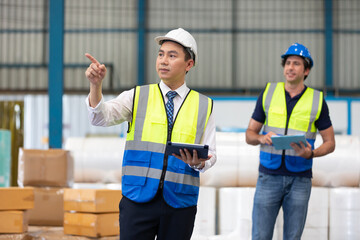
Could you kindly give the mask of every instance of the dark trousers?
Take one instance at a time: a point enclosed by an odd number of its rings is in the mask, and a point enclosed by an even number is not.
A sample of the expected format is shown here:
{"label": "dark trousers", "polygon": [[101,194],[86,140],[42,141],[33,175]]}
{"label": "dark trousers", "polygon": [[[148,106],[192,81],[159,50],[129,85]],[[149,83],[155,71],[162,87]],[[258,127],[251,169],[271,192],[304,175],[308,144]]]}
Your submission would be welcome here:
{"label": "dark trousers", "polygon": [[195,218],[197,210],[196,206],[185,208],[174,208],[169,206],[163,199],[162,194],[158,193],[154,199],[147,203],[136,203],[124,197],[121,200],[119,205],[120,215],[120,240],[152,240],[156,239],[159,240],[190,240],[193,230]]}

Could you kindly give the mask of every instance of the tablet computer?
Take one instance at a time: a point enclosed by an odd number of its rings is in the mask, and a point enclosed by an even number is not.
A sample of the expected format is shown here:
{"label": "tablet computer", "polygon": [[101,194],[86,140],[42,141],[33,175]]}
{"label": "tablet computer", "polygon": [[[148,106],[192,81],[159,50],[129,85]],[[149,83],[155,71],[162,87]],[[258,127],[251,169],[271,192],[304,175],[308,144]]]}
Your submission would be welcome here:
{"label": "tablet computer", "polygon": [[274,135],[270,138],[272,139],[272,143],[276,150],[292,149],[293,148],[289,145],[293,142],[294,142],[300,145],[300,142],[303,142],[306,147],[307,145],[305,135],[286,135],[284,136]]}
{"label": "tablet computer", "polygon": [[172,142],[168,142],[166,148],[166,152],[168,155],[172,155],[173,153],[180,156],[180,149],[184,149],[183,150],[186,148],[192,155],[192,153],[195,148],[196,152],[197,150],[198,158],[207,159],[208,157],[208,145],[195,144],[191,144]]}

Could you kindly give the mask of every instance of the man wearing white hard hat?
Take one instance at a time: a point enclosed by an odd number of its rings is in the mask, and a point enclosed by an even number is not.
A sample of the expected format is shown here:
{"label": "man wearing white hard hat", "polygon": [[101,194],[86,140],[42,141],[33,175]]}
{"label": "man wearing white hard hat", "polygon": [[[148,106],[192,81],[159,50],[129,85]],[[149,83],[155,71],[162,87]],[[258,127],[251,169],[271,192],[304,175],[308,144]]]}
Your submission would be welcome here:
{"label": "man wearing white hard hat", "polygon": [[[216,161],[215,136],[215,122],[213,114],[213,101],[208,97],[188,88],[185,81],[186,73],[195,66],[197,59],[197,45],[193,36],[182,28],[178,28],[169,32],[164,36],[155,37],[155,41],[160,45],[156,62],[156,70],[160,79],[160,83],[141,86],[123,92],[117,97],[109,101],[103,101],[101,85],[106,73],[106,67],[89,54],[85,54],[92,61],[85,74],[90,83],[90,92],[86,100],[88,108],[90,122],[97,126],[110,126],[127,121],[129,125],[122,166],[122,198],[119,205],[120,213],[120,240],[127,240],[162,240],[185,240],[191,238],[196,213],[200,182],[199,175],[214,165]],[[179,155],[169,152],[168,142],[176,142],[190,144],[208,145],[209,152],[207,157],[199,158],[196,150],[190,152],[185,148],[181,149]]]}
{"label": "man wearing white hard hat", "polygon": [[[328,108],[322,92],[306,86],[304,82],[314,64],[309,51],[304,45],[294,42],[281,57],[285,81],[268,83],[265,89],[259,96],[246,133],[246,143],[253,145],[260,145],[260,157],[259,172],[254,199],[252,219],[252,240],[263,240],[272,239],[275,222],[280,209],[282,207],[284,220],[283,229],[283,239],[300,240],[305,224],[312,183],[312,166],[314,158],[326,155],[334,151],[335,147],[334,131],[330,117]],[[304,141],[292,142],[296,140],[288,140],[288,144],[276,144],[277,140],[282,139],[286,142],[292,135],[304,135]],[[318,130],[323,142],[315,149],[315,141]]]}

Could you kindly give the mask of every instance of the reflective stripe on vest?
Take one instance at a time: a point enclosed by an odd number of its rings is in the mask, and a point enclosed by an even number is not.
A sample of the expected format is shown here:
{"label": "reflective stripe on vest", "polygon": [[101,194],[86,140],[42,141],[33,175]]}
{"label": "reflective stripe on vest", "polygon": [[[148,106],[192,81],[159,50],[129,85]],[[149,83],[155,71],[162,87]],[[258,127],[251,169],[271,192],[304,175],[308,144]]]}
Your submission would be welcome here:
{"label": "reflective stripe on vest", "polygon": [[167,141],[170,140],[175,142],[192,143],[199,143],[203,134],[212,109],[212,100],[194,91],[190,90],[178,112],[175,118],[171,138],[172,139],[168,139],[167,119],[163,97],[160,89],[157,84],[145,85],[147,86],[136,87],[135,91],[133,113],[133,119],[130,125],[126,143],[123,164],[122,190],[124,195],[130,199],[137,202],[148,202],[154,197],[158,189],[165,162],[167,163],[164,184],[163,195],[166,202],[170,205],[177,208],[192,206],[196,205],[198,196],[199,186],[199,173],[195,171],[182,161],[172,156],[164,156]]}
{"label": "reflective stripe on vest", "polygon": [[[264,135],[271,131],[279,135],[290,135],[305,134],[307,141],[314,147],[316,136],[316,130],[315,122],[319,117],[322,107],[323,97],[323,93],[308,87],[298,101],[293,109],[287,124],[287,112],[285,92],[285,87],[283,82],[281,83],[268,83],[263,96],[263,106],[266,117],[263,133]],[[262,165],[270,169],[276,169],[280,167],[283,150],[277,150],[273,147],[268,145],[261,145],[260,152],[260,160]],[[292,149],[285,151],[285,163],[288,170],[294,172],[306,171],[312,167],[312,159],[307,159],[297,156],[296,152]]]}

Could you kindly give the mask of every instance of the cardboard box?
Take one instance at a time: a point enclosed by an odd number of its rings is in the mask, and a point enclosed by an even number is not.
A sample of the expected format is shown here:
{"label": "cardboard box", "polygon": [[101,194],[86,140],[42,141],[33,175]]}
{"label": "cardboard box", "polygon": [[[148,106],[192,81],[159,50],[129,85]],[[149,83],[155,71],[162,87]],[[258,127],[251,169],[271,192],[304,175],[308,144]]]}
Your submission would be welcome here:
{"label": "cardboard box", "polygon": [[64,189],[64,210],[67,211],[85,212],[96,213],[115,212],[119,212],[119,203],[122,197],[122,193],[121,190],[101,189]]}
{"label": "cardboard box", "polygon": [[0,211],[0,233],[22,233],[27,231],[28,227],[28,223],[27,212],[25,211]]}
{"label": "cardboard box", "polygon": [[93,237],[98,237],[119,235],[119,213],[86,213],[68,212],[64,212],[64,233],[66,234],[86,236]]}
{"label": "cardboard box", "polygon": [[11,166],[11,134],[10,130],[0,129],[0,187],[8,187],[10,186]]}
{"label": "cardboard box", "polygon": [[63,208],[63,196],[64,188],[34,188],[34,207],[35,208],[28,210],[29,218],[29,225],[48,226],[62,226],[63,224],[64,211]]}
{"label": "cardboard box", "polygon": [[18,179],[18,185],[21,186],[53,187],[71,187],[73,183],[74,175],[74,164],[73,159],[69,151],[64,150],[60,149],[38,150],[34,149],[26,149],[20,148],[19,152]]}
{"label": "cardboard box", "polygon": [[18,187],[8,187],[6,188],[0,188],[0,210],[21,210],[30,209],[34,207],[34,189],[31,187],[26,187],[22,188]]}

